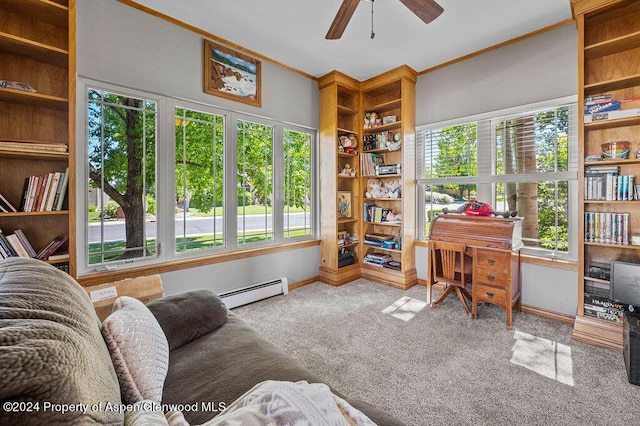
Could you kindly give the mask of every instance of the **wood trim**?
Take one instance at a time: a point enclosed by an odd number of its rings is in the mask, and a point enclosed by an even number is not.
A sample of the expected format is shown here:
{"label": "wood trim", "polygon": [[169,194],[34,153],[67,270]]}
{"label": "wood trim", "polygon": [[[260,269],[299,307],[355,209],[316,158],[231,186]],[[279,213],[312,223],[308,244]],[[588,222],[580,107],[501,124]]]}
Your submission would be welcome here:
{"label": "wood trim", "polygon": [[238,251],[203,257],[194,258],[142,266],[134,268],[94,274],[78,277],[77,280],[82,286],[86,286],[151,274],[156,274],[226,262],[236,260],[282,252],[314,246],[320,244],[320,240],[307,240],[309,241],[298,242]]}
{"label": "wood trim", "polygon": [[289,291],[291,291],[302,287],[316,282],[319,281],[319,276],[317,276],[312,278],[300,281],[294,284],[288,286]]}
{"label": "wood trim", "polygon": [[458,58],[421,71],[417,74],[420,76],[454,64],[460,62],[476,57],[494,50],[499,49],[526,39],[534,37],[544,33],[550,31],[560,28],[574,22],[574,19],[568,19],[540,29],[506,41],[471,53]]}
{"label": "wood trim", "polygon": [[521,263],[523,263],[542,266],[576,271],[578,270],[578,263],[574,261],[569,261],[557,259],[553,259],[528,255],[521,255]]}
{"label": "wood trim", "polygon": [[565,324],[573,326],[575,317],[570,315],[560,313],[542,308],[529,305],[521,304],[521,311],[526,313]]}
{"label": "wood trim", "polygon": [[76,152],[76,113],[77,109],[76,100],[77,37],[76,32],[76,0],[69,0],[68,25],[68,48],[69,52],[68,73],[69,77],[68,86],[68,142],[68,160],[69,174],[67,195],[69,215],[68,222],[68,231],[69,235],[68,250],[70,256],[69,269],[68,273],[75,278],[77,277],[76,261],[77,257],[76,222]]}
{"label": "wood trim", "polygon": [[624,0],[572,0],[571,5],[572,13],[575,19],[577,15],[590,13],[602,8],[612,6],[623,1]]}
{"label": "wood trim", "polygon": [[318,78],[312,75],[287,65],[283,63],[244,47],[225,39],[186,23],[145,6],[138,4],[131,0],[116,0],[119,2],[148,14],[156,17],[200,35],[252,56],[303,76],[316,82]]}

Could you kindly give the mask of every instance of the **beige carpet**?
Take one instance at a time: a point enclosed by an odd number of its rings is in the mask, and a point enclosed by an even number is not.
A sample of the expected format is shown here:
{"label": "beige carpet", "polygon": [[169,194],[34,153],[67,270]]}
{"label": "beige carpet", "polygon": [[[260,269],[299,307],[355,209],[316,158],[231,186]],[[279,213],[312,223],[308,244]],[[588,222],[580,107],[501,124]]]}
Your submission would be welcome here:
{"label": "beige carpet", "polygon": [[571,340],[571,327],[523,313],[515,313],[513,330],[506,330],[504,310],[488,305],[479,306],[479,319],[473,321],[466,316],[457,299],[450,298],[437,308],[419,307],[425,301],[426,291],[421,285],[404,291],[363,280],[358,280],[338,288],[316,283],[294,290],[288,294],[234,309],[259,332],[297,359],[339,391],[378,406],[411,425],[636,425],[640,418],[640,387],[628,383],[622,355]]}

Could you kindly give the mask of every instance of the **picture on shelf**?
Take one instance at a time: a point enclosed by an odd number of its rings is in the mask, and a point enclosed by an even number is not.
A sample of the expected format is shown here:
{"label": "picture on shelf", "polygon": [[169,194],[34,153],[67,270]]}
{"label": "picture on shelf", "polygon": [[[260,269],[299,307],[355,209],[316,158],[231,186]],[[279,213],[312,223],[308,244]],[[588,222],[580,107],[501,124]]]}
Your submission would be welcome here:
{"label": "picture on shelf", "polygon": [[352,204],[352,193],[349,191],[338,191],[337,196],[337,219],[350,219],[353,217]]}
{"label": "picture on shelf", "polygon": [[388,124],[395,123],[396,121],[396,117],[395,115],[392,115],[388,116],[383,116],[382,119],[382,123],[384,124]]}

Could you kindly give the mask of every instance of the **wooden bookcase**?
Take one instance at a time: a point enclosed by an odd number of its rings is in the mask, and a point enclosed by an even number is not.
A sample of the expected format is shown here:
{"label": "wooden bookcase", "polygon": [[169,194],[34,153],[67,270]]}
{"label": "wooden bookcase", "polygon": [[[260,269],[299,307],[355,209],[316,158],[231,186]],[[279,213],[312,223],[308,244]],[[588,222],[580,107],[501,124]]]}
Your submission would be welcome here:
{"label": "wooden bookcase", "polygon": [[[0,191],[17,209],[21,202],[26,177],[65,171],[73,154],[73,136],[72,103],[68,102],[75,90],[75,37],[70,37],[75,31],[75,0],[0,0],[0,80],[25,82],[37,91],[30,92],[0,87],[0,140],[27,144],[31,142],[65,144],[69,147],[69,153],[33,153],[18,149],[14,151],[0,151]],[[69,196],[61,211],[0,213],[0,228],[6,236],[21,228],[35,250],[40,250],[50,239],[70,232],[70,202],[73,198]],[[68,245],[72,260],[76,254],[71,241]],[[75,269],[72,261],[68,268],[69,273],[75,276]],[[71,173],[67,194],[70,194],[73,173]]]}
{"label": "wooden bookcase", "polygon": [[[613,119],[584,123],[582,106],[587,97],[611,94],[614,100],[627,99],[640,96],[640,2],[624,0],[579,0],[572,3],[573,11],[578,26],[578,84],[579,104],[581,112],[579,116],[579,160],[580,164],[579,205],[579,254],[578,309],[574,325],[573,339],[622,352],[622,326],[618,323],[585,315],[585,285],[591,280],[607,285],[608,281],[593,279],[588,276],[589,267],[593,262],[608,263],[613,260],[640,263],[640,246],[625,245],[585,241],[585,212],[629,213],[629,234],[640,234],[640,201],[594,201],[585,199],[585,169],[591,166],[604,164],[618,166],[622,175],[634,175],[637,183],[640,176],[640,160],[636,159],[636,153],[640,148],[640,117]],[[630,141],[631,147],[628,159],[608,159],[603,161],[585,162],[585,156],[601,154],[601,144],[614,141]],[[622,109],[639,108],[640,101],[622,103]]]}
{"label": "wooden bookcase", "polygon": [[[320,98],[320,206],[321,261],[319,272],[320,280],[332,285],[340,285],[361,277],[405,289],[417,283],[413,242],[415,238],[415,86],[417,73],[407,66],[403,66],[362,82],[335,71],[319,78]],[[382,156],[385,164],[401,164],[401,173],[381,176],[366,175],[362,167],[362,158],[373,153]],[[363,151],[363,136],[383,133],[392,132],[401,134],[400,149],[392,151],[382,148]],[[398,198],[366,198],[367,186],[370,179],[378,179],[382,182],[400,181],[402,197]],[[402,223],[370,223],[363,220],[363,203],[369,203],[402,215]],[[400,271],[364,264],[366,254],[373,251],[389,254],[402,265]],[[343,248],[338,246],[338,234],[343,232],[358,236],[358,241],[349,243],[344,248],[354,253],[356,262],[352,265],[339,267],[339,253]],[[365,237],[367,233],[392,235],[397,242],[401,242],[400,248],[386,249],[365,245]],[[358,139],[357,154],[340,152],[338,141],[341,135],[353,135]],[[364,128],[365,113],[375,111],[380,117],[395,116],[395,122]],[[345,193],[351,194],[352,218],[338,218],[338,198]],[[340,174],[348,163],[354,171],[355,176]]]}
{"label": "wooden bookcase", "polygon": [[[359,109],[360,101],[359,82],[335,70],[319,79],[320,99],[320,215],[321,259],[319,274],[321,280],[332,285],[340,285],[360,277],[359,253],[361,244],[348,242],[342,246],[338,247],[338,233],[347,233],[351,236],[360,236],[361,210],[359,159],[357,153],[340,152],[339,137],[354,135],[358,144],[357,149],[359,153],[361,145],[361,127],[359,119]],[[339,267],[339,252],[347,249],[353,253],[355,260],[353,264]],[[339,197],[350,198],[351,213],[340,216],[338,210]],[[354,171],[353,175],[341,173],[348,165]]]}
{"label": "wooden bookcase", "polygon": [[[401,270],[396,270],[362,263],[362,277],[396,287],[406,289],[416,284],[417,276],[415,265],[414,243],[416,231],[415,226],[415,85],[418,74],[408,66],[402,66],[361,83],[361,126],[363,126],[366,113],[375,112],[381,121],[386,117],[395,117],[395,121],[362,130],[364,135],[383,135],[400,134],[400,148],[393,151],[383,147],[367,151],[361,150],[361,156],[376,154],[382,156],[385,165],[400,165],[400,174],[362,176],[361,189],[361,197],[365,202],[402,216],[400,223],[393,223],[362,221],[361,242],[361,263],[369,252],[388,254],[396,261],[401,263]],[[400,181],[401,194],[400,198],[366,198],[369,179],[379,179],[384,186],[393,181]],[[367,245],[365,241],[366,234],[393,235],[397,248],[389,249]]]}

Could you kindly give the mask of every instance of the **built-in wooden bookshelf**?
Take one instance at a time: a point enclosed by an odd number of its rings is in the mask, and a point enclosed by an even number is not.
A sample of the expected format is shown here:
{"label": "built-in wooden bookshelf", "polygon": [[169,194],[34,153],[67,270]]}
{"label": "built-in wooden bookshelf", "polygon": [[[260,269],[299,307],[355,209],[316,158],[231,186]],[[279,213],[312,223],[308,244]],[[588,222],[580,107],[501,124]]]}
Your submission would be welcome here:
{"label": "built-in wooden bookshelf", "polygon": [[[640,203],[636,201],[588,200],[585,191],[585,171],[596,165],[613,165],[620,169],[620,175],[628,175],[640,178],[640,164],[636,157],[636,153],[640,147],[640,117],[596,121],[585,123],[583,110],[579,115],[579,155],[580,159],[579,210],[579,253],[578,308],[574,326],[573,339],[622,352],[622,327],[620,323],[592,316],[585,311],[585,288],[595,282],[606,290],[609,281],[588,276],[592,264],[608,264],[613,260],[640,263],[640,247],[629,245],[590,241],[584,226],[589,224],[584,213],[629,213],[629,236],[640,233]],[[588,97],[611,95],[614,100],[635,98],[640,96],[640,2],[625,0],[576,0],[572,5],[578,28],[578,56],[579,104],[583,105]],[[627,141],[632,143],[628,158],[588,162],[584,157],[601,153],[601,145],[612,141]],[[622,109],[640,108],[640,101],[624,102]]]}
{"label": "built-in wooden bookshelf", "polygon": [[[372,280],[400,288],[409,288],[417,282],[413,244],[415,236],[415,166],[413,159],[415,144],[415,85],[417,73],[409,67],[403,66],[362,82],[335,71],[319,78],[320,98],[320,123],[321,260],[319,276],[322,281],[334,285],[340,285],[360,277],[365,277]],[[411,194],[406,197],[367,197],[368,183],[372,178],[386,184],[398,182],[400,186],[399,194]],[[402,217],[399,221],[365,221],[364,203],[375,205]],[[364,168],[365,157],[375,153],[387,165],[395,164],[400,166],[399,173],[379,175],[373,168]],[[386,144],[374,148],[365,146],[363,136],[383,134],[399,134],[391,150]],[[366,255],[374,252],[387,254],[400,265],[397,270],[369,264],[365,261]],[[394,240],[393,247],[374,247],[364,241],[367,233],[385,234]],[[351,204],[351,218],[339,218],[337,202],[344,193],[350,194]],[[340,147],[339,137],[354,135],[357,139],[357,153],[347,152]],[[355,259],[354,264],[340,267],[339,255],[342,250],[351,250]],[[366,127],[364,119],[367,112],[375,112],[382,121]],[[339,235],[346,233],[356,239],[347,240],[345,245],[338,245]],[[342,173],[348,163],[352,173]]]}
{"label": "built-in wooden bookshelf", "polygon": [[[402,66],[361,83],[361,120],[364,127],[367,114],[375,113],[378,123],[370,123],[363,130],[364,138],[373,137],[378,141],[374,146],[363,147],[360,155],[362,159],[373,154],[382,159],[385,165],[395,167],[399,173],[379,172],[362,176],[361,195],[363,202],[402,218],[398,220],[386,220],[382,221],[362,220],[361,252],[362,276],[368,279],[404,289],[409,288],[417,283],[417,275],[415,267],[414,241],[416,232],[415,201],[415,84],[418,74],[408,66]],[[379,181],[382,186],[391,188],[389,194],[399,182],[399,193],[386,197],[366,197],[371,181]],[[388,255],[396,262],[397,270],[368,263],[365,256],[371,253],[380,253]],[[365,237],[372,234],[387,235],[393,239],[393,247],[379,247],[368,244]]]}
{"label": "built-in wooden bookshelf", "polygon": [[[17,143],[14,150],[0,149],[0,192],[16,207],[20,206],[24,191],[25,179],[31,176],[42,176],[57,172],[64,172],[70,166],[73,150],[73,121],[69,99],[75,88],[74,38],[69,35],[75,32],[75,0],[0,0],[0,80],[20,82],[31,86],[35,92],[0,87],[0,141]],[[70,199],[65,199],[60,211],[40,211],[0,213],[0,229],[7,235],[18,229],[22,230],[35,250],[39,250],[55,237],[70,234]],[[70,252],[69,259],[63,259],[55,262],[69,264],[63,267],[75,276],[73,244],[68,244],[61,250]],[[51,151],[33,152],[33,144],[51,145]],[[60,152],[60,146],[67,146],[67,152]],[[24,144],[25,149],[21,149],[20,144]]]}
{"label": "built-in wooden bookshelf", "polygon": [[[359,119],[359,103],[360,99],[359,82],[341,73],[335,71],[326,75],[319,80],[321,114],[320,115],[320,192],[321,206],[320,211],[321,259],[319,274],[321,280],[332,285],[340,285],[360,277],[359,252],[359,244],[356,239],[360,239],[360,228],[361,210],[359,157],[357,153],[361,147],[361,135]],[[357,145],[354,152],[341,146],[340,136],[349,138],[352,134]],[[353,263],[344,265],[340,261],[340,255],[348,250],[353,257]],[[340,238],[347,235],[349,239]]]}

